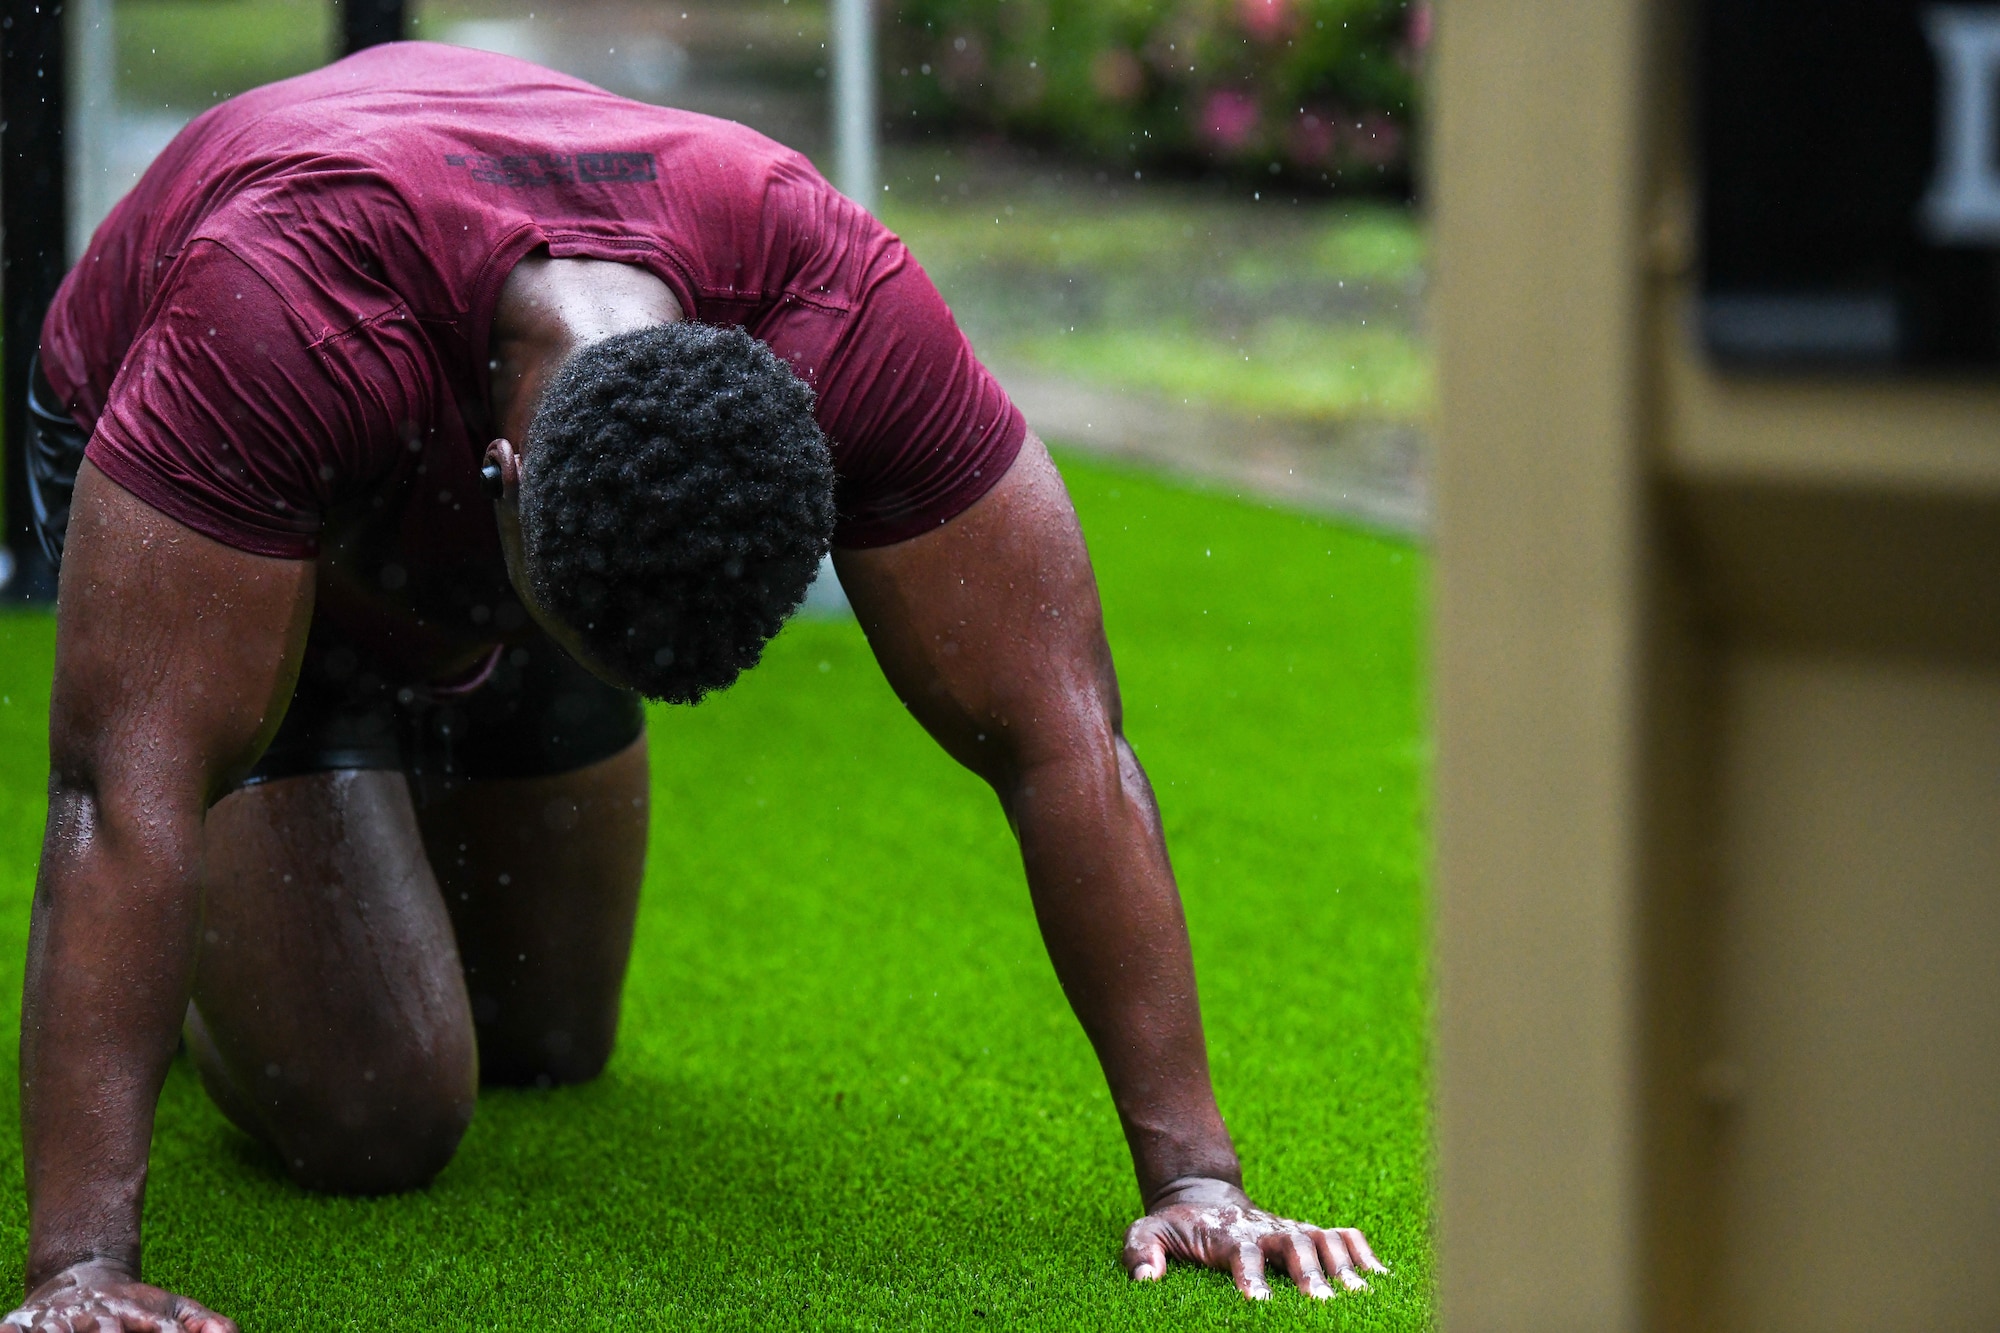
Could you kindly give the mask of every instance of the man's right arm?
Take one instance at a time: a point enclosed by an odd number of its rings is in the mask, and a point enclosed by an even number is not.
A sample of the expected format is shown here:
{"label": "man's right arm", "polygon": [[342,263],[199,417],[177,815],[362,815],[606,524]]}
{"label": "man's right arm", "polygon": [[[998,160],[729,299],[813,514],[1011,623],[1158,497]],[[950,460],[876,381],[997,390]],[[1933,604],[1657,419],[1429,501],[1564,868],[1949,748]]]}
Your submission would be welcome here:
{"label": "man's right arm", "polygon": [[29,942],[21,1037],[22,1132],[30,1216],[26,1306],[5,1321],[27,1327],[42,1316],[96,1314],[106,1329],[233,1330],[234,1325],[190,1302],[139,1283],[141,1209],[155,1106],[190,996],[199,930],[203,825],[207,809],[250,767],[278,724],[294,683],[313,604],[313,565],[242,553],[195,532],[142,502],[86,463],[76,487],[61,578],[51,724],[50,804]]}

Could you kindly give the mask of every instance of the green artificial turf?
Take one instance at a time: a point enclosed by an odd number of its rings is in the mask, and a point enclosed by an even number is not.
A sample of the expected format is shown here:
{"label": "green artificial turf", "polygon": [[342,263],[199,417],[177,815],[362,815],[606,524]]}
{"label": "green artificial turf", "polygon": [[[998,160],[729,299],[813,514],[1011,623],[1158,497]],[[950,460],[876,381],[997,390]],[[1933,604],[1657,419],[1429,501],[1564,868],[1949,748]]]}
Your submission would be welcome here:
{"label": "green artificial turf", "polygon": [[[207,1104],[185,1060],[175,1065],[161,1108],[147,1212],[149,1276],[238,1316],[247,1330],[776,1327],[1045,1328],[1271,1327],[1428,1328],[1432,1307],[1418,623],[1423,561],[1408,545],[1065,458],[1099,570],[1134,741],[1156,784],[1190,919],[1219,1094],[1258,1199],[1296,1216],[1364,1227],[1395,1270],[1366,1295],[1314,1305],[1280,1281],[1268,1307],[1243,1305],[1223,1275],[1176,1269],[1159,1285],[1129,1284],[1117,1263],[1121,1231],[1137,1204],[1127,1157],[1102,1081],[1041,952],[1009,834],[989,793],[936,752],[887,691],[851,621],[795,623],[740,686],[694,709],[656,711],[654,844],[619,1050],[602,1080],[575,1090],[487,1093],[455,1163],[426,1192],[375,1200],[316,1198],[292,1187]],[[51,621],[19,613],[0,623],[0,1022],[12,1032],[41,817]],[[17,1278],[26,1237],[12,1130],[0,1142],[0,1281]],[[14,1123],[12,1067],[0,1071],[0,1123]]]}

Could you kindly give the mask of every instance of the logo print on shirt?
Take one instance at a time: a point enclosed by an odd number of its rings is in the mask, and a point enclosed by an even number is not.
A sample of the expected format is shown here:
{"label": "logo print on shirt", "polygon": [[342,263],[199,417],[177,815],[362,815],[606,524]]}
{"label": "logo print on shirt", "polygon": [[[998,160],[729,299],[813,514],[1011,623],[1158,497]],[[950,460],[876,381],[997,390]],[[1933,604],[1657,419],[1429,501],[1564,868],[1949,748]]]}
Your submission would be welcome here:
{"label": "logo print on shirt", "polygon": [[634,184],[656,180],[653,155],[649,152],[618,151],[564,154],[551,153],[498,155],[478,153],[445,154],[445,166],[466,168],[471,178],[478,182],[521,188],[582,184]]}

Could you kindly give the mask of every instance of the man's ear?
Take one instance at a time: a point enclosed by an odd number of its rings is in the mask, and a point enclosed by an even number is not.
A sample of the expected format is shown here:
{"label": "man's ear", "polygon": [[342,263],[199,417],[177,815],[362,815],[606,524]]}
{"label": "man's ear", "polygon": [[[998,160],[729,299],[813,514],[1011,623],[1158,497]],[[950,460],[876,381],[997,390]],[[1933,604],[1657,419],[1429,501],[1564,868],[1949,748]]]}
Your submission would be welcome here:
{"label": "man's ear", "polygon": [[486,448],[481,475],[482,488],[496,501],[517,496],[521,478],[522,459],[509,440],[496,437]]}

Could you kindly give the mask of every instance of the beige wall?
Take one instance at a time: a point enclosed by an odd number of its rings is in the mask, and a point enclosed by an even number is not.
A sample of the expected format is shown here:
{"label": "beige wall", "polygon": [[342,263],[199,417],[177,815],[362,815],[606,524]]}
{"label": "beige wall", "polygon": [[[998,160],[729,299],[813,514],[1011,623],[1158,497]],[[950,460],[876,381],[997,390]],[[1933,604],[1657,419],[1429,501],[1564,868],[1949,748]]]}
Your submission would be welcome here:
{"label": "beige wall", "polygon": [[1719,1324],[1736,1329],[1994,1329],[2000,1320],[2000,959],[2000,671],[1946,662],[1751,648],[1729,654],[1726,699],[1724,906],[1718,921],[1720,1021],[1706,1090],[1715,1103],[1720,1188],[1713,1215],[1728,1244],[1715,1273]]}
{"label": "beige wall", "polygon": [[1681,13],[1658,0],[1541,3],[1453,0],[1440,11],[1434,154],[1442,401],[1436,587],[1438,1106],[1444,1322],[1449,1329],[1929,1329],[2000,1328],[2000,957],[2000,386],[1722,377],[1687,338],[1694,200],[1685,159]]}

